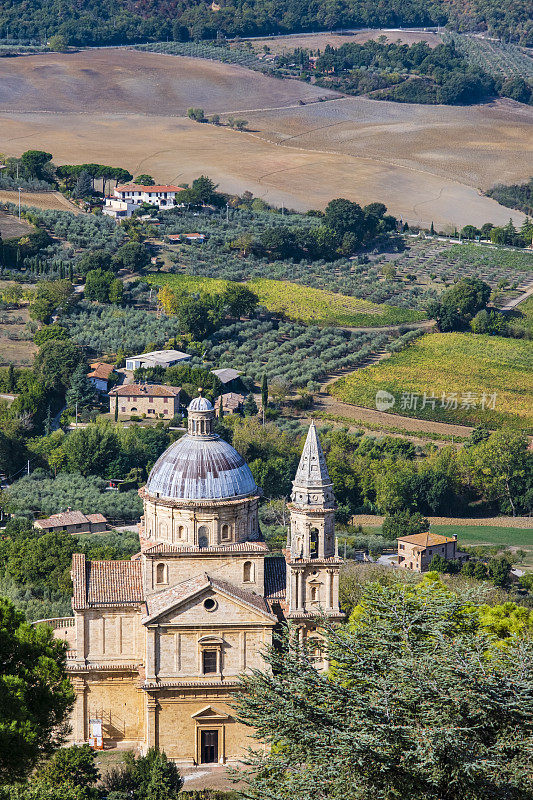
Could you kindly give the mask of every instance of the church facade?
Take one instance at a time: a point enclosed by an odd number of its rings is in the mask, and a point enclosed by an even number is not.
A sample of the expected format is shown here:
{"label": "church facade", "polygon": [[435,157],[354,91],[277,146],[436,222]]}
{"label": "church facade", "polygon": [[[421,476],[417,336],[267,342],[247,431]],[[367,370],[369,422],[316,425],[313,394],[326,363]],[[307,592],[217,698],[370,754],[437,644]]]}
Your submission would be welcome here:
{"label": "church facade", "polygon": [[88,742],[96,727],[102,730],[103,745],[146,749],[156,745],[180,765],[238,762],[250,743],[248,730],[235,719],[231,700],[242,673],[262,666],[261,650],[272,641],[273,630],[285,620],[291,620],[316,654],[317,667],[321,666],[320,634],[316,629],[317,613],[339,620],[338,580],[340,564],[334,530],[334,495],[314,424],[310,427],[293,486],[290,507],[291,522],[283,557],[271,557],[262,539],[258,519],[260,492],[246,463],[234,449],[213,432],[215,413],[210,401],[200,396],[191,402],[188,412],[188,433],[171,445],[155,464],[145,487],[140,492],[145,507],[141,528],[141,552],[128,561],[88,561],[82,553],[73,555],[73,617],[51,621],[56,636],[68,640],[68,670],[76,693],[71,742]]}

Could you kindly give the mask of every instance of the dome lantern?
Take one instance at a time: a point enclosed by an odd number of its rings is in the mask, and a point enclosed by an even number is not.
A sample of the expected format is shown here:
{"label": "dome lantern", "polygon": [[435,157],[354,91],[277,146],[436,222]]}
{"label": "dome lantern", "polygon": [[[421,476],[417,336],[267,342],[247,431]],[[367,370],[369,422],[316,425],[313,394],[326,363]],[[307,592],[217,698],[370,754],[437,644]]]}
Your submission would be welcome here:
{"label": "dome lantern", "polygon": [[198,396],[192,400],[188,407],[188,435],[196,437],[209,437],[213,436],[214,419],[215,415],[213,406],[209,400],[202,396],[203,388],[198,388]]}

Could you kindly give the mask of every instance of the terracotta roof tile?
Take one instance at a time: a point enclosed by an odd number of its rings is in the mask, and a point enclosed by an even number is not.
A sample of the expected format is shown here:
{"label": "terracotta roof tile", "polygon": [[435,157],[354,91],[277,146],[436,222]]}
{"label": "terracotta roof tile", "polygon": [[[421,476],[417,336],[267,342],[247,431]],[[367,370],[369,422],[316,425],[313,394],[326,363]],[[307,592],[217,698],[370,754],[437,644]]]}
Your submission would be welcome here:
{"label": "terracotta roof tile", "polygon": [[84,554],[74,554],[72,574],[74,588],[73,595],[73,608],[77,610],[98,606],[141,604],[144,600],[141,567],[141,561],[86,561]]}
{"label": "terracotta roof tile", "polygon": [[35,521],[35,525],[40,528],[49,528],[66,526],[84,524],[88,523],[88,517],[80,511],[69,511],[53,515],[48,518]]}
{"label": "terracotta roof tile", "polygon": [[264,564],[265,597],[268,599],[285,599],[286,591],[286,560],[282,557],[270,557],[265,559]]}
{"label": "terracotta roof tile", "polygon": [[98,378],[102,380],[108,380],[110,376],[114,370],[114,365],[97,362],[90,365],[92,371],[88,373],[88,377]]}
{"label": "terracotta roof tile", "polygon": [[178,396],[181,390],[179,387],[168,386],[153,384],[127,384],[112,389],[109,393],[110,396],[122,396],[141,397],[148,396],[173,397]]}
{"label": "terracotta roof tile", "polygon": [[268,545],[264,542],[241,542],[236,544],[222,545],[214,547],[201,548],[197,546],[180,546],[164,543],[159,543],[150,545],[142,552],[147,555],[156,554],[177,554],[182,555],[194,553],[195,554],[205,554],[207,555],[229,553],[262,553],[268,550]]}
{"label": "terracotta roof tile", "polygon": [[183,190],[183,187],[171,185],[157,185],[149,186],[133,184],[116,186],[116,191],[126,191],[157,192],[178,192]]}
{"label": "terracotta roof tile", "polygon": [[107,523],[107,521],[106,517],[99,513],[97,513],[93,514],[87,515],[87,519],[92,523]]}
{"label": "terracotta roof tile", "polygon": [[453,537],[448,537],[428,532],[429,533],[423,533],[411,535],[403,537],[398,537],[398,541],[405,542],[423,548],[456,541]]}

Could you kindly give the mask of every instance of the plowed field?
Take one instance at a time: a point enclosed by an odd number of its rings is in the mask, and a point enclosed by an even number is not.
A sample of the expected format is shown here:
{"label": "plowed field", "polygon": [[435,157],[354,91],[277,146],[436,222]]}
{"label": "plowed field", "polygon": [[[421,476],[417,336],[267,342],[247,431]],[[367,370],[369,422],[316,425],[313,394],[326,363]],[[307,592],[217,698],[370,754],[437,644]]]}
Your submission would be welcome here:
{"label": "plowed field", "polygon": [[[6,154],[17,155],[29,148],[50,150],[57,164],[93,161],[127,167],[132,173],[149,172],[159,181],[185,181],[206,173],[228,192],[242,192],[247,189],[273,203],[301,209],[324,207],[332,197],[344,196],[364,203],[378,200],[386,203],[391,212],[411,222],[435,223],[440,226],[490,221],[505,225],[511,214],[518,225],[524,216],[504,208],[478,192],[496,182],[518,182],[530,173],[533,120],[533,108],[506,101],[468,108],[387,103],[361,98],[343,98],[314,102],[328,93],[303,82],[277,80],[228,64],[149,53],[113,49],[4,59],[0,63],[0,134]],[[239,114],[249,120],[250,132],[235,132],[226,127],[193,123],[184,116],[189,106],[202,106],[207,114]]]}

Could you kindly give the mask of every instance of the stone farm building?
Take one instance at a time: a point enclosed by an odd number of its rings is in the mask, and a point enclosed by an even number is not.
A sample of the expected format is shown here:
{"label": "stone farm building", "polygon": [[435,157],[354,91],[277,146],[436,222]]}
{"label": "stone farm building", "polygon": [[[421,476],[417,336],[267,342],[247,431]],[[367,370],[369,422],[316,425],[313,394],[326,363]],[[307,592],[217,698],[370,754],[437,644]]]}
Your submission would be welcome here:
{"label": "stone farm building", "polygon": [[107,519],[100,513],[86,515],[79,511],[73,511],[69,508],[66,512],[60,513],[53,515],[48,518],[35,520],[34,527],[47,532],[53,532],[64,530],[70,534],[95,533],[103,532],[107,530]]}
{"label": "stone farm building", "polygon": [[285,619],[295,623],[299,637],[314,649],[318,666],[325,666],[315,617],[320,611],[333,620],[340,620],[338,585],[340,563],[334,529],[334,498],[332,485],[314,425],[310,427],[293,485],[287,546],[282,557],[269,557],[257,522],[260,492],[244,459],[213,431],[215,409],[207,399],[198,396],[189,406],[188,433],[173,443],[154,465],[145,487],[139,491],[145,505],[141,528],[141,552],[129,561],[89,561],[80,553],[73,557],[73,617],[50,621],[55,635],[69,641],[68,668],[77,696],[72,719],[72,742],[85,743],[92,732],[90,720],[102,720],[104,746],[120,745],[145,751],[155,745],[183,765],[236,762],[245,754],[251,732],[236,720],[231,705],[240,674],[262,665],[260,651],[271,641],[274,629]]}
{"label": "stone farm building", "polygon": [[469,556],[457,550],[457,536],[446,537],[428,532],[398,538],[398,563],[399,567],[421,573],[428,570],[433,556],[438,555],[447,560],[465,560]]}
{"label": "stone farm building", "polygon": [[171,419],[180,411],[180,388],[165,385],[149,384],[124,384],[114,389],[109,392],[110,404],[110,413],[114,414],[117,407],[119,416],[143,416],[156,418]]}

